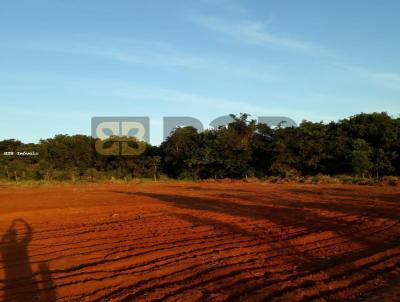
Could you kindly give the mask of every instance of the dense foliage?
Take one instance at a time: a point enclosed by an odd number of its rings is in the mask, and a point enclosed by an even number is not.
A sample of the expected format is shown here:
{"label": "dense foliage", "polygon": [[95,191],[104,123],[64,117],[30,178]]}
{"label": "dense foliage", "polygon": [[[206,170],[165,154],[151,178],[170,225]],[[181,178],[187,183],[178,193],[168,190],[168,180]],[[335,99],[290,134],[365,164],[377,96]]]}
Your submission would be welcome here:
{"label": "dense foliage", "polygon": [[[146,151],[139,156],[105,156],[95,153],[95,139],[82,135],[58,135],[53,138],[42,140],[37,144],[24,144],[16,140],[0,140],[0,177],[7,180],[38,179],[51,180],[106,179],[159,178],[161,174],[174,178],[188,178],[192,179],[264,177],[273,175],[284,177],[324,174],[331,175],[345,174],[357,176],[378,178],[388,175],[400,175],[400,118],[393,118],[385,113],[360,114],[340,121],[327,124],[304,121],[297,127],[278,127],[273,129],[264,124],[258,124],[247,115],[233,116],[234,121],[225,127],[199,133],[192,127],[177,128],[159,147],[146,145]],[[36,151],[38,155],[17,156],[16,152]],[[3,154],[10,151],[15,151],[13,156]]]}

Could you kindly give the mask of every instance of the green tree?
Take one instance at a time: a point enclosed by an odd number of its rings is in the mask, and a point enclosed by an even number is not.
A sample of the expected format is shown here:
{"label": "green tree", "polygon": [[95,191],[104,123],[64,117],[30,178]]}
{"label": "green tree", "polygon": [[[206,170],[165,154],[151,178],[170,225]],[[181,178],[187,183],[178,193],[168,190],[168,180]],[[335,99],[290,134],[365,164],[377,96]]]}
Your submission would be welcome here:
{"label": "green tree", "polygon": [[177,128],[166,140],[161,146],[164,161],[163,162],[163,168],[167,175],[175,178],[179,177],[185,174],[189,170],[188,163],[188,159],[192,158],[195,153],[199,147],[198,141],[199,135],[196,129],[192,127],[183,127],[181,128]]}
{"label": "green tree", "polygon": [[54,168],[53,164],[49,161],[45,160],[41,159],[43,160],[40,160],[38,164],[37,163],[36,172],[37,178],[42,179],[47,181],[51,181],[53,178],[54,172]]}
{"label": "green tree", "polygon": [[253,142],[256,135],[257,126],[255,120],[248,120],[249,114],[240,114],[240,116],[230,115],[234,120],[225,127],[221,127],[217,132],[215,144],[216,151],[219,155],[219,160],[222,162],[220,174],[224,177],[241,178],[251,176],[254,174],[254,168],[252,165]]}
{"label": "green tree", "polygon": [[353,150],[351,154],[351,160],[353,172],[355,175],[365,177],[369,173],[373,166],[372,159],[371,161],[372,153],[372,149],[365,140],[361,139],[356,139],[353,144]]}
{"label": "green tree", "polygon": [[149,157],[148,162],[149,169],[153,177],[154,181],[157,181],[157,176],[158,178],[160,168],[161,158],[160,156],[151,156],[153,157]]}

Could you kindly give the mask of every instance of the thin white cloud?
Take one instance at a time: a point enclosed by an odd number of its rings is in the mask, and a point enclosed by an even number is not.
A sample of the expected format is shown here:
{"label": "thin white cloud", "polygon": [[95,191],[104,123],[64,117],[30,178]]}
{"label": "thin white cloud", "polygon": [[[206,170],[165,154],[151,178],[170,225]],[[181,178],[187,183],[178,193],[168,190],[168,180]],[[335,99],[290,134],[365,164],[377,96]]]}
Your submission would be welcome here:
{"label": "thin white cloud", "polygon": [[[265,101],[262,105],[247,101],[228,98],[211,96],[202,94],[193,93],[178,89],[163,88],[158,86],[136,85],[124,84],[120,82],[114,89],[112,93],[117,97],[123,97],[131,100],[132,102],[145,100],[158,103],[160,107],[167,105],[173,109],[178,114],[185,112],[190,114],[195,111],[196,115],[206,113],[208,116],[211,112],[215,113],[216,117],[220,114],[225,115],[231,113],[247,113],[252,114],[252,118],[256,118],[259,116],[286,116],[298,121],[305,119],[310,119],[318,117],[318,120],[325,120],[329,117],[322,114],[317,107],[312,111],[298,107],[300,106],[290,108],[280,105],[279,98],[271,97],[266,97]],[[292,94],[289,98],[293,98]]]}
{"label": "thin white cloud", "polygon": [[261,46],[269,46],[286,49],[296,52],[321,58],[325,64],[333,65],[342,69],[358,75],[363,78],[385,88],[400,89],[400,73],[390,72],[376,72],[366,68],[352,65],[334,62],[341,59],[334,52],[323,47],[315,43],[276,34],[268,30],[268,25],[264,22],[243,19],[229,20],[206,15],[197,15],[189,18],[189,21],[211,31],[228,36],[240,42],[250,44]]}
{"label": "thin white cloud", "polygon": [[400,89],[400,73],[382,72],[371,71],[371,70],[362,67],[341,63],[333,63],[333,65],[339,68],[355,74],[372,82],[379,85],[389,88],[396,89]]}
{"label": "thin white cloud", "polygon": [[[165,105],[166,109],[170,107],[174,111],[184,110],[188,109],[192,110],[195,108],[206,111],[213,110],[226,113],[227,108],[236,112],[243,112],[268,114],[272,114],[272,109],[261,106],[254,105],[247,101],[229,99],[221,97],[216,97],[193,93],[179,89],[164,88],[157,85],[136,84],[132,84],[124,80],[111,79],[107,78],[77,77],[58,75],[57,76],[33,72],[18,72],[10,73],[0,71],[0,78],[5,77],[22,80],[23,84],[20,85],[16,84],[11,88],[15,90],[21,91],[27,88],[36,87],[37,92],[41,92],[45,86],[61,87],[67,82],[71,91],[81,94],[85,93],[91,96],[85,103],[91,105],[90,100],[96,102],[97,95],[106,96],[111,99],[114,97],[122,97],[143,104],[151,104],[146,101],[155,101],[158,107]],[[173,102],[178,106],[168,106]],[[28,84],[24,79],[29,79]]]}
{"label": "thin white cloud", "polygon": [[202,58],[186,54],[179,52],[163,43],[151,42],[137,42],[135,43],[131,41],[130,43],[123,43],[125,44],[109,42],[109,45],[103,44],[99,44],[80,42],[59,43],[55,42],[34,42],[26,43],[23,47],[27,49],[42,50],[42,51],[59,52],[90,56],[95,56],[130,64],[136,64],[181,67],[200,67],[205,63]]}
{"label": "thin white cloud", "polygon": [[16,43],[4,45],[9,47],[29,50],[48,52],[55,52],[67,54],[101,58],[127,64],[138,65],[144,65],[156,67],[166,67],[201,70],[209,72],[213,74],[225,74],[242,78],[247,78],[260,81],[269,81],[279,79],[275,68],[271,66],[263,66],[263,68],[251,67],[243,63],[239,63],[232,58],[230,59],[218,57],[210,55],[200,55],[194,54],[178,49],[172,45],[164,42],[148,40],[113,39],[101,42],[99,41],[93,42],[91,38],[86,37],[86,41],[79,40],[66,42],[54,40],[50,41],[26,41],[23,43]]}
{"label": "thin white cloud", "polygon": [[[241,15],[246,13],[247,11],[245,7],[239,2],[241,1],[231,0],[197,0],[197,4],[204,5],[209,9],[213,9],[211,10],[216,11],[226,14],[230,14]],[[193,5],[192,2],[191,5]]]}
{"label": "thin white cloud", "polygon": [[235,111],[260,112],[264,113],[266,112],[265,108],[252,105],[250,103],[221,98],[205,96],[186,92],[180,90],[160,88],[161,87],[142,85],[122,85],[119,89],[115,91],[116,95],[135,99],[159,101],[169,103],[173,102],[183,104],[197,105],[201,107],[206,106],[209,110],[212,109],[225,110],[228,108],[234,109]]}
{"label": "thin white cloud", "polygon": [[241,42],[251,44],[263,46],[270,46],[282,48],[311,55],[320,55],[327,54],[326,50],[312,42],[308,42],[275,34],[266,29],[266,24],[258,21],[240,20],[231,21],[211,16],[197,15],[199,16],[193,16],[189,18],[190,21],[202,27],[212,31],[227,35]]}

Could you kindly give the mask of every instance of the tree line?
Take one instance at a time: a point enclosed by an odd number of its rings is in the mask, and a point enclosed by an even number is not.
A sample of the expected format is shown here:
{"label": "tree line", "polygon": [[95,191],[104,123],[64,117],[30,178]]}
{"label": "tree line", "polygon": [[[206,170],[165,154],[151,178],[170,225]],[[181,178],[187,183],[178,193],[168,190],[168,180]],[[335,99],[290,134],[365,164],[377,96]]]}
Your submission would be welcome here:
{"label": "tree line", "polygon": [[[287,127],[283,124],[274,128],[258,123],[247,114],[232,115],[233,121],[226,126],[201,132],[192,127],[177,128],[160,146],[152,146],[143,142],[137,142],[145,145],[145,151],[139,156],[106,156],[98,154],[95,149],[96,139],[83,135],[57,135],[53,138],[40,140],[38,144],[26,144],[14,139],[0,141],[0,178],[11,181],[30,180],[82,180],[152,178],[157,179],[163,176],[178,179],[217,179],[228,178],[239,179],[251,177],[264,178],[271,176],[286,178],[321,174],[330,175],[350,175],[359,177],[380,178],[390,175],[400,175],[400,118],[394,118],[386,113],[362,113],[352,117],[327,124],[304,121],[297,127]],[[37,152],[38,156],[17,156],[16,152]],[[14,152],[14,155],[5,155],[5,152]]]}

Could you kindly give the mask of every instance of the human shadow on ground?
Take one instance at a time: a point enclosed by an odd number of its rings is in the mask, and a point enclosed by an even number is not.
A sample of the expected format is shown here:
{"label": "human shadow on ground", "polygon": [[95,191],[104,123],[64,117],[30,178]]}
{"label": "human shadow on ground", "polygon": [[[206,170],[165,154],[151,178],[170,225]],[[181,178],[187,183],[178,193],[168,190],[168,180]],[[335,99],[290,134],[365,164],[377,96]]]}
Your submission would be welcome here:
{"label": "human shadow on ground", "polygon": [[[4,302],[52,302],[56,300],[56,294],[50,271],[47,263],[43,263],[39,264],[39,273],[33,273],[29,259],[28,248],[29,244],[32,239],[32,228],[24,219],[17,219],[12,222],[10,227],[3,236],[0,244],[1,264],[0,270],[4,270],[5,279],[0,281],[3,285],[3,294]],[[37,275],[41,280],[35,280]]]}

